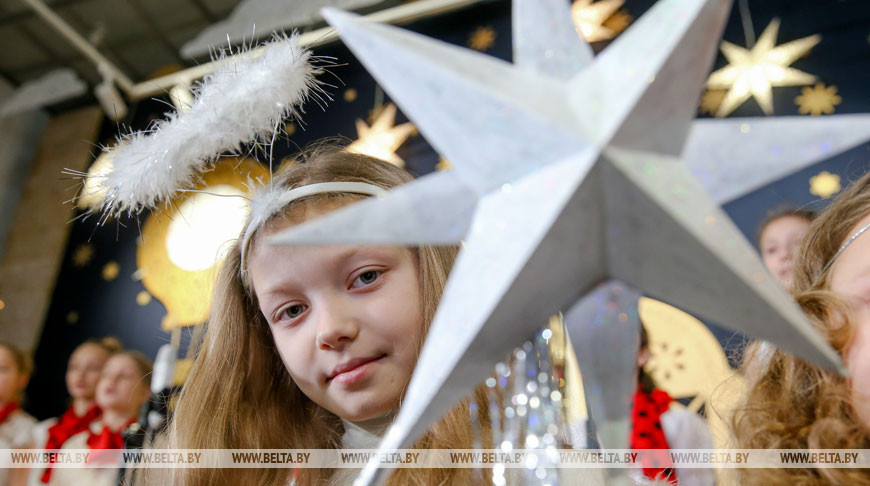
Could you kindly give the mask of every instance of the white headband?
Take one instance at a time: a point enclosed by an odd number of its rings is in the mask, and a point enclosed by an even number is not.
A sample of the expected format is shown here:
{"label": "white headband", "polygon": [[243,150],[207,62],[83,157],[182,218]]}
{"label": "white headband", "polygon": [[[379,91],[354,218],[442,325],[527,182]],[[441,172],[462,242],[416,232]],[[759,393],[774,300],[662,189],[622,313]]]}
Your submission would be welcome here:
{"label": "white headband", "polygon": [[269,189],[253,198],[250,205],[251,211],[250,222],[245,230],[241,244],[241,269],[244,274],[247,247],[254,233],[264,225],[273,216],[290,203],[301,198],[313,195],[327,193],[349,193],[376,196],[387,193],[385,189],[368,183],[358,182],[326,182],[311,184],[295,188],[288,191]]}
{"label": "white headband", "polygon": [[835,254],[825,266],[819,274],[816,280],[818,281],[833,264],[836,260],[851,243],[862,234],[870,228],[870,223],[860,229],[850,237],[849,237]]}

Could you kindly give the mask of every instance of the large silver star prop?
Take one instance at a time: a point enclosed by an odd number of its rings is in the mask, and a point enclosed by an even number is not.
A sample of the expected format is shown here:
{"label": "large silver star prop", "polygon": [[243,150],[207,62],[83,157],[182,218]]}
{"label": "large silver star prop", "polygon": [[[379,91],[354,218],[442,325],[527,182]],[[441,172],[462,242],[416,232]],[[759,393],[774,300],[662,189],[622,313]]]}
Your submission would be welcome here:
{"label": "large silver star prop", "polygon": [[[727,1],[663,0],[596,58],[571,25],[566,2],[559,0],[515,0],[514,7],[515,65],[387,26],[365,22],[335,10],[326,15],[351,48],[438,151],[454,164],[455,170],[427,176],[395,190],[384,198],[362,202],[275,237],[272,241],[291,244],[352,242],[393,244],[464,243],[396,421],[382,444],[384,448],[406,447],[492,371],[492,366],[554,313],[567,308],[598,283],[612,278],[685,309],[748,334],[768,339],[802,357],[838,368],[839,358],[814,331],[791,299],[770,279],[753,250],[717,204],[768,182],[739,175],[752,162],[755,173],[785,175],[791,170],[860,143],[870,134],[868,117],[828,118],[820,130],[809,131],[794,120],[691,122],[729,7]],[[734,143],[753,153],[751,159],[721,160],[721,154],[735,153]],[[762,135],[773,133],[780,150],[766,150],[771,144]],[[717,140],[710,134],[733,131],[740,136]],[[703,184],[716,195],[711,200]]]}

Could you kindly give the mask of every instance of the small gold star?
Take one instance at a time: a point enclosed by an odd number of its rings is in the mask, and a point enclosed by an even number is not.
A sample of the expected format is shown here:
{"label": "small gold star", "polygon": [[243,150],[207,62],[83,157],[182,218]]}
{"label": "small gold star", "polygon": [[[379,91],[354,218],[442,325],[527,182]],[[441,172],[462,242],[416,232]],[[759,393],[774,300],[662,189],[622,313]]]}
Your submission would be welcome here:
{"label": "small gold star", "polygon": [[[606,20],[613,16],[623,4],[625,0],[601,0],[593,3],[593,0],[576,0],[571,7],[571,13],[575,27],[582,37],[588,42],[595,42],[612,39],[619,33],[608,27],[604,26]],[[621,21],[625,22],[626,18],[622,18]],[[620,21],[616,21],[618,26]]]}
{"label": "small gold star", "polygon": [[144,290],[138,293],[136,297],[136,301],[139,306],[146,306],[153,299],[150,293]]}
{"label": "small gold star", "polygon": [[93,257],[94,251],[93,247],[89,244],[85,243],[78,246],[74,252],[72,258],[74,266],[79,268],[83,267],[89,263]]}
{"label": "small gold star", "polygon": [[348,88],[344,93],[344,100],[347,102],[352,102],[356,100],[357,98],[357,92],[356,90],[352,88]]}
{"label": "small gold star", "polygon": [[119,264],[113,261],[108,263],[103,267],[102,272],[102,276],[104,280],[109,281],[113,280],[118,276],[120,268]]}
{"label": "small gold star", "polygon": [[79,315],[78,312],[74,311],[69,311],[66,316],[66,320],[67,324],[72,325],[77,323],[79,319]]}
{"label": "small gold star", "polygon": [[291,122],[289,122],[284,125],[284,131],[286,135],[291,136],[295,134],[296,132],[296,127],[295,123]]}
{"label": "small gold star", "polygon": [[491,48],[494,44],[497,35],[495,30],[490,26],[483,27],[478,27],[471,35],[468,42],[468,46],[473,49],[483,52]]}
{"label": "small gold star", "polygon": [[727,92],[726,90],[719,90],[707,89],[701,99],[700,108],[701,113],[705,113],[713,115],[716,113],[724,98]]}
{"label": "small gold star", "polygon": [[775,46],[780,20],[774,19],[763,32],[756,43],[750,50],[728,42],[721,43],[721,51],[730,64],[712,73],[708,78],[707,87],[713,89],[727,89],[728,91],[721,105],[716,113],[717,117],[725,117],[751,97],[755,99],[765,114],[773,114],[772,87],[809,85],[815,81],[815,76],[787,66],[809,52],[811,48],[821,41],[821,35],[814,35]]}
{"label": "small gold star", "polygon": [[391,103],[384,106],[370,127],[362,120],[358,119],[356,123],[359,138],[347,147],[347,151],[368,155],[391,163],[399,167],[404,167],[405,162],[394,153],[405,141],[411,135],[417,132],[413,124],[408,122],[394,127],[397,110],[395,105]]}
{"label": "small gold star", "polygon": [[435,169],[439,171],[443,171],[452,169],[452,165],[448,160],[443,157],[439,157],[439,160],[435,167]]}
{"label": "small gold star", "polygon": [[826,199],[839,192],[841,188],[840,176],[826,171],[823,171],[818,174],[810,178],[810,193],[819,197]]}
{"label": "small gold star", "polygon": [[842,98],[837,94],[837,86],[831,86],[827,87],[822,83],[818,83],[813,87],[804,87],[801,94],[795,98],[795,102],[799,107],[799,113],[817,116],[823,114],[833,114],[835,110],[835,106],[841,104]]}

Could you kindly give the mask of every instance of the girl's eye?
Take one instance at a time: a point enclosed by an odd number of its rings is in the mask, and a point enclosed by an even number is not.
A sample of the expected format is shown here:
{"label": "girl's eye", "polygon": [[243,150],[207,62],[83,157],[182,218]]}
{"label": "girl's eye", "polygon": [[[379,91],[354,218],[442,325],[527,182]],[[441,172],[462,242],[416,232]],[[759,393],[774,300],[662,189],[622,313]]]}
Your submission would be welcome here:
{"label": "girl's eye", "polygon": [[353,287],[363,286],[370,285],[378,279],[380,272],[375,270],[369,270],[359,275],[355,280],[352,286]]}
{"label": "girl's eye", "polygon": [[290,306],[284,311],[284,315],[290,319],[294,319],[298,317],[306,310],[306,306],[303,304],[295,304]]}

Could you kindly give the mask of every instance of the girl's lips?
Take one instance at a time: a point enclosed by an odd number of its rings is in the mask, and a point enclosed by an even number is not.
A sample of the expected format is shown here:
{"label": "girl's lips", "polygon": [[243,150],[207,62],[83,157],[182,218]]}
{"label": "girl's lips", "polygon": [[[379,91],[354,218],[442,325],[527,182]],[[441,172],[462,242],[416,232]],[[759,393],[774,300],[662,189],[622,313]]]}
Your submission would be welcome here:
{"label": "girl's lips", "polygon": [[327,381],[344,385],[355,383],[363,379],[377,362],[385,356],[374,357],[350,360],[336,367]]}

